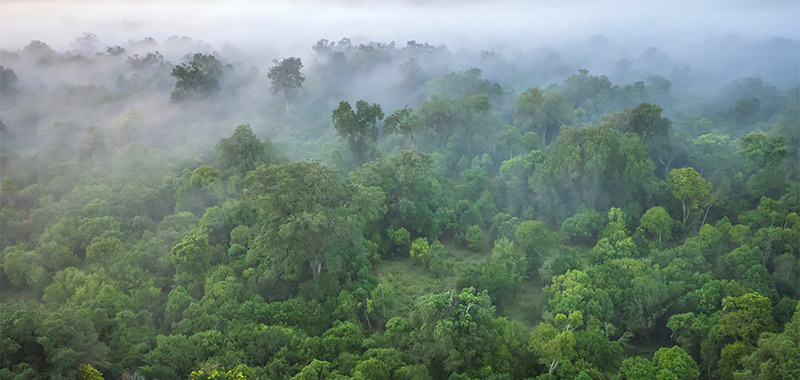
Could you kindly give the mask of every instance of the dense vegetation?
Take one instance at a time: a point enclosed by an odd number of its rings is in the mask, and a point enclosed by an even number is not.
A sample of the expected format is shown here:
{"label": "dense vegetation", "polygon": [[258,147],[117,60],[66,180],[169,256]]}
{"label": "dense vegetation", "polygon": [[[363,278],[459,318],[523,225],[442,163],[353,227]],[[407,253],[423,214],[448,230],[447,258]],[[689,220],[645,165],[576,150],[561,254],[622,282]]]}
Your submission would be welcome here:
{"label": "dense vegetation", "polygon": [[[718,84],[714,93],[697,93],[681,71],[643,74],[640,80],[615,85],[608,77],[576,69],[549,83],[567,68],[559,59],[510,61],[483,51],[482,69],[457,66],[460,58],[443,46],[318,41],[310,65],[295,56],[253,66],[227,58],[190,39],[175,37],[161,47],[191,52],[177,65],[165,59],[152,38],[89,55],[73,51],[60,52],[37,40],[17,51],[2,50],[2,136],[0,378],[5,379],[484,379],[793,379],[800,377],[800,166],[800,99],[798,83],[767,83],[755,76]],[[97,43],[89,33],[77,41]]]}

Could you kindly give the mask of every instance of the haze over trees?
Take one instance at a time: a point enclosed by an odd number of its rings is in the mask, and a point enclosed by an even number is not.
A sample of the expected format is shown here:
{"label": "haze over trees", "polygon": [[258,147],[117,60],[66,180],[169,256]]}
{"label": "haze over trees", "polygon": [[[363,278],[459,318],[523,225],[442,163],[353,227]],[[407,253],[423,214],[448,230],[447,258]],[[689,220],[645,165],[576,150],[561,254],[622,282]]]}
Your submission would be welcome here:
{"label": "haze over trees", "polygon": [[[800,374],[800,166],[800,86],[795,69],[727,80],[683,70],[679,60],[658,49],[641,48],[634,63],[615,56],[613,69],[593,71],[589,58],[547,50],[508,55],[492,51],[457,50],[427,43],[320,39],[306,51],[312,59],[296,57],[268,60],[252,51],[218,47],[186,37],[105,42],[104,37],[87,32],[67,50],[39,41],[0,51],[0,174],[0,379],[541,379],[796,379]],[[798,42],[777,40],[759,48],[781,53]]]}

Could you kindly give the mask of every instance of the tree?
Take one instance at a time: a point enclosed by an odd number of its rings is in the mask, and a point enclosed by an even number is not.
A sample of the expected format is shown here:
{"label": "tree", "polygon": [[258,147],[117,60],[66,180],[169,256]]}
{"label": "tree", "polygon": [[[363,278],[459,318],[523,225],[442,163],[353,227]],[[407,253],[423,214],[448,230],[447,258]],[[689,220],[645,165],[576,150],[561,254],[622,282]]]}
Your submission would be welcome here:
{"label": "tree", "polygon": [[2,259],[1,264],[5,278],[14,286],[19,286],[26,284],[33,289],[42,290],[49,282],[45,269],[43,265],[41,255],[35,251],[26,251],[23,245],[9,246],[2,253]]}
{"label": "tree", "polygon": [[196,371],[192,371],[189,377],[190,380],[248,380],[257,377],[253,376],[252,370],[245,365],[240,365],[233,369],[227,370],[224,368],[209,369],[205,370],[201,369]]}
{"label": "tree", "polygon": [[682,145],[672,143],[669,139],[669,134],[672,123],[670,120],[661,116],[663,109],[656,105],[648,103],[641,103],[637,107],[615,114],[604,122],[608,122],[616,125],[616,127],[623,131],[637,134],[645,145],[651,158],[655,162],[659,162],[665,173],[668,170],[673,160],[682,153],[681,149]]}
{"label": "tree", "polygon": [[488,360],[498,338],[493,333],[495,322],[495,309],[487,292],[476,292],[474,288],[464,288],[461,292],[451,291],[443,293],[426,295],[419,298],[409,318],[411,347],[410,351],[413,358],[419,362],[427,365],[436,378],[442,378],[454,372],[462,372],[489,364]]}
{"label": "tree", "polygon": [[706,180],[692,167],[686,167],[672,170],[667,174],[667,187],[677,199],[681,202],[682,208],[682,223],[685,225],[691,214],[700,207],[704,207],[710,205],[714,199],[711,193],[712,184]]}
{"label": "tree", "polygon": [[800,312],[795,311],[792,320],[786,324],[784,332],[779,334],[771,333],[762,333],[759,339],[757,348],[751,353],[741,358],[743,370],[734,374],[736,380],[754,379],[759,380],[787,380],[800,378]]}
{"label": "tree", "polygon": [[658,236],[658,243],[662,243],[662,236],[668,240],[670,238],[672,225],[672,220],[666,210],[662,207],[658,206],[654,206],[647,210],[641,218],[640,223],[647,231]]}
{"label": "tree", "polygon": [[379,189],[360,186],[346,187],[339,183],[335,172],[317,162],[298,162],[290,164],[262,166],[248,174],[245,180],[244,198],[249,200],[259,211],[259,234],[252,243],[248,252],[248,264],[258,268],[261,278],[294,282],[311,280],[322,274],[337,281],[353,277],[366,263],[372,249],[364,237],[363,229],[383,216],[385,196]]}
{"label": "tree", "polygon": [[[508,159],[511,160],[514,156],[514,152],[515,148],[518,148],[523,145],[522,142],[522,136],[517,128],[513,126],[509,125],[505,125],[501,131],[497,134],[496,139],[498,145],[506,147],[509,151]],[[517,153],[524,153],[521,149],[517,149]]]}
{"label": "tree", "polygon": [[175,88],[171,93],[170,98],[173,103],[178,103],[186,101],[195,101],[209,98],[217,94],[221,89],[219,83],[224,74],[225,66],[215,56],[198,53],[186,57],[187,62],[174,67],[171,74],[176,80]]}
{"label": "tree", "polygon": [[484,233],[480,226],[474,225],[469,227],[466,233],[465,238],[469,249],[473,251],[479,251],[483,249],[485,245]]}
{"label": "tree", "polygon": [[244,177],[248,171],[253,170],[263,164],[277,163],[278,157],[269,141],[263,141],[256,136],[252,131],[249,124],[239,125],[230,138],[223,138],[215,145],[215,166],[225,171],[229,171]]}
{"label": "tree", "polygon": [[332,116],[333,124],[340,136],[346,139],[351,152],[356,156],[359,164],[367,161],[372,155],[375,148],[375,144],[378,135],[377,122],[385,117],[380,105],[374,103],[371,105],[363,100],[356,101],[356,110],[353,110],[350,104],[345,101],[340,102],[338,108],[333,111]]}
{"label": "tree", "polygon": [[388,159],[380,158],[363,165],[350,174],[350,182],[367,187],[379,187],[387,196],[387,212],[382,220],[381,229],[403,226],[412,234],[437,239],[445,229],[451,227],[454,220],[452,189],[441,184],[441,178],[435,170],[431,155],[420,153],[413,146],[411,150],[405,150]]}
{"label": "tree", "polygon": [[578,73],[570,76],[558,88],[573,105],[584,112],[590,117],[596,115],[606,112],[611,106],[614,96],[619,93],[619,89],[616,85],[614,87],[606,75],[597,76],[591,75],[587,69],[581,69]]}
{"label": "tree", "polygon": [[536,270],[542,261],[544,256],[556,243],[553,235],[541,221],[530,220],[521,223],[516,229],[514,235],[515,240],[518,245],[519,249],[526,257],[529,265]]}
{"label": "tree", "polygon": [[666,137],[672,124],[670,120],[661,116],[663,109],[656,105],[648,103],[641,103],[635,108],[627,111],[628,123],[626,131],[630,131],[639,135],[643,142],[648,143],[659,138]]}
{"label": "tree", "polygon": [[508,295],[513,294],[515,290],[520,284],[526,274],[527,267],[526,258],[523,253],[515,248],[513,242],[506,238],[501,238],[495,242],[488,264],[482,267],[480,281],[481,285],[487,288],[495,303],[499,305],[505,300],[509,299]]}
{"label": "tree", "polygon": [[572,241],[585,244],[596,242],[596,238],[606,219],[598,212],[593,209],[585,209],[575,213],[573,216],[566,219],[562,222],[560,232]]}
{"label": "tree", "polygon": [[587,208],[604,209],[616,204],[626,204],[630,202],[640,202],[645,195],[647,186],[654,181],[654,166],[638,136],[630,133],[625,133],[601,123],[598,127],[587,127],[583,128],[563,127],[556,141],[545,149],[543,162],[537,165],[532,179],[529,184],[535,195],[541,210],[555,216],[558,210],[569,215],[582,204]]}
{"label": "tree", "polygon": [[423,125],[423,121],[420,116],[413,112],[413,109],[407,106],[402,109],[398,109],[392,114],[386,117],[384,124],[384,130],[389,133],[400,134],[404,136],[408,136],[413,144],[415,144],[414,136],[413,133],[422,129]]}
{"label": "tree", "polygon": [[371,380],[380,380],[390,378],[390,369],[387,364],[377,358],[374,357],[360,362],[354,369],[354,374],[356,379]]}
{"label": "tree", "polygon": [[768,196],[776,198],[782,194],[786,184],[785,180],[786,176],[783,163],[789,151],[782,135],[769,137],[761,132],[753,132],[738,140],[738,152],[750,162],[755,172],[747,181],[747,192],[755,196]]}
{"label": "tree", "polygon": [[771,331],[774,327],[771,300],[756,293],[748,293],[738,297],[727,297],[722,300],[723,312],[716,327],[720,335],[732,337],[735,339],[741,340],[746,344],[752,346],[756,345],[759,334],[766,331]]}
{"label": "tree", "polygon": [[600,322],[609,321],[614,312],[614,305],[610,294],[613,290],[597,287],[588,273],[580,270],[569,270],[564,274],[552,278],[552,286],[544,288],[548,296],[547,304],[551,313],[569,314],[572,310],[581,310],[587,322],[593,319]]}
{"label": "tree", "polygon": [[18,79],[16,74],[13,69],[0,66],[0,93],[5,94],[12,94],[16,89],[16,84]]}
{"label": "tree", "polygon": [[412,259],[417,260],[434,273],[435,276],[440,276],[445,268],[445,264],[442,257],[443,245],[438,240],[429,244],[427,238],[417,238],[411,245],[409,255]]}
{"label": "tree", "polygon": [[548,93],[544,94],[537,88],[531,88],[524,92],[517,98],[514,116],[515,123],[520,131],[524,131],[535,130],[542,138],[542,145],[547,145],[553,138],[547,139],[548,132],[557,133],[559,128],[563,125],[568,125],[575,122],[575,114],[572,105],[560,93]]}
{"label": "tree", "polygon": [[661,348],[654,354],[653,361],[656,371],[655,380],[689,380],[696,379],[700,374],[697,364],[683,349],[677,346],[669,348]]}
{"label": "tree", "polygon": [[331,377],[330,362],[315,359],[306,366],[296,375],[291,380],[312,380],[327,379]]}
{"label": "tree", "polygon": [[175,265],[177,278],[181,283],[189,288],[190,293],[195,294],[199,293],[205,272],[209,269],[214,261],[213,249],[209,245],[207,233],[193,232],[184,237],[182,241],[173,247],[170,253],[170,261]]}
{"label": "tree", "polygon": [[108,347],[98,339],[97,327],[92,320],[97,315],[92,315],[94,310],[86,309],[71,305],[67,305],[47,314],[36,332],[36,340],[44,351],[41,355],[45,355],[49,359],[52,377],[58,378],[74,376],[78,365],[82,363],[93,364],[104,364],[105,358],[108,352]]}
{"label": "tree", "polygon": [[88,364],[82,364],[77,366],[77,372],[76,376],[77,380],[103,380],[102,372],[101,373],[90,365]]}
{"label": "tree", "polygon": [[625,359],[619,369],[620,380],[647,380],[655,378],[656,371],[651,361],[644,357],[640,356],[636,356]]}
{"label": "tree", "polygon": [[559,364],[572,360],[577,354],[575,350],[576,342],[573,330],[583,325],[583,314],[579,311],[570,312],[568,316],[560,313],[556,315],[553,321],[539,323],[531,333],[529,344],[529,349],[538,356],[541,364],[548,366],[548,375],[553,375]]}
{"label": "tree", "polygon": [[754,124],[760,116],[761,112],[761,101],[759,98],[750,96],[737,99],[731,114],[731,118],[738,126],[743,127]]}
{"label": "tree", "polygon": [[286,113],[289,114],[289,103],[298,89],[302,88],[302,84],[305,79],[300,71],[303,66],[300,58],[294,57],[285,58],[280,62],[276,59],[273,60],[273,65],[269,70],[267,76],[271,81],[271,89],[273,93],[283,92],[286,100]]}

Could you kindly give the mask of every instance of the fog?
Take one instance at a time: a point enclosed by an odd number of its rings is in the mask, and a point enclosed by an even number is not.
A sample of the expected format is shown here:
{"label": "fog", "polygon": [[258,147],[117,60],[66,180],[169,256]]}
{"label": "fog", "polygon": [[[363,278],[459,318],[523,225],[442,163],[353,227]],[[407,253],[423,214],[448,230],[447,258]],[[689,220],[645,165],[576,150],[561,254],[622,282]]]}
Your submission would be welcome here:
{"label": "fog", "polygon": [[[695,99],[709,106],[732,108],[734,100],[719,94],[729,83],[746,78],[761,78],[766,86],[782,92],[797,87],[799,74],[798,14],[800,6],[796,1],[679,1],[643,5],[637,1],[386,1],[378,2],[356,1],[43,1],[0,1],[4,22],[0,43],[0,65],[13,70],[18,78],[14,91],[1,95],[0,119],[7,126],[17,155],[33,155],[47,143],[74,147],[88,126],[97,126],[109,136],[114,135],[133,110],[145,127],[137,139],[156,146],[190,145],[207,148],[238,125],[251,122],[261,135],[275,140],[295,158],[326,155],[319,145],[336,139],[330,124],[330,112],[340,100],[366,99],[381,104],[388,113],[407,104],[416,108],[437,89],[425,81],[475,67],[481,69],[481,78],[500,84],[508,97],[497,110],[501,122],[510,123],[510,99],[530,87],[558,84],[581,69],[606,77],[619,88],[658,75],[671,81],[671,96],[682,98],[689,108]],[[199,105],[173,105],[168,99],[175,83],[169,71],[190,53],[213,53],[228,67],[219,97]],[[303,110],[302,114],[281,115],[283,96],[270,93],[266,73],[273,60],[293,56],[302,58],[308,82],[293,108]],[[332,57],[311,48],[324,38],[349,61],[341,68],[328,61]],[[48,44],[54,52],[27,48],[35,40]],[[147,56],[159,52],[164,62],[149,62]],[[125,50],[118,55],[108,53],[115,45]],[[411,59],[416,66],[403,68]],[[678,112],[665,106],[667,114]],[[58,137],[68,130],[66,140]]]}
{"label": "fog", "polygon": [[799,5],[794,1],[688,1],[684,0],[642,5],[641,1],[615,0],[598,2],[588,1],[383,1],[379,2],[351,1],[45,1],[4,1],[0,6],[6,16],[0,45],[7,48],[35,39],[46,41],[58,48],[68,48],[73,37],[87,31],[97,34],[102,42],[118,44],[122,41],[150,36],[160,41],[172,35],[185,35],[208,42],[216,46],[252,44],[260,49],[269,44],[279,48],[283,54],[299,55],[307,52],[307,47],[320,38],[334,39],[359,36],[376,41],[399,41],[415,40],[447,45],[452,48],[509,49],[525,49],[572,41],[600,34],[624,41],[626,45],[646,44],[662,46],[669,50],[715,35],[738,34],[754,37],[797,38]]}

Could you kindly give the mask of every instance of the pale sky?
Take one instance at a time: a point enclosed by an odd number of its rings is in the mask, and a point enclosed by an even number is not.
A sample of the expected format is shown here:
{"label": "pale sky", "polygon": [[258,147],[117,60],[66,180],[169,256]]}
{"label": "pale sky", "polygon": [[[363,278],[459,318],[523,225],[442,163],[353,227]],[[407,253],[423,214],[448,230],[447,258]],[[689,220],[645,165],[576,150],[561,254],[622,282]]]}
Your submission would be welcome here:
{"label": "pale sky", "polygon": [[363,36],[372,40],[402,44],[409,40],[447,45],[454,48],[475,47],[486,49],[502,46],[539,46],[585,38],[597,34],[624,39],[650,39],[655,42],[689,42],[704,35],[733,33],[756,37],[773,36],[796,39],[800,36],[800,1],[722,1],[646,1],[622,0],[604,1],[566,0],[523,1],[519,0],[482,1],[280,1],[171,1],[139,0],[135,1],[63,0],[16,1],[0,0],[0,12],[5,20],[0,28],[0,47],[14,50],[37,38],[59,49],[67,49],[75,37],[85,32],[96,33],[102,46],[118,44],[150,36],[161,42],[172,35],[187,36],[218,46],[227,43],[237,46],[266,43],[288,53],[307,52],[312,44],[321,38],[337,40],[343,37]]}

